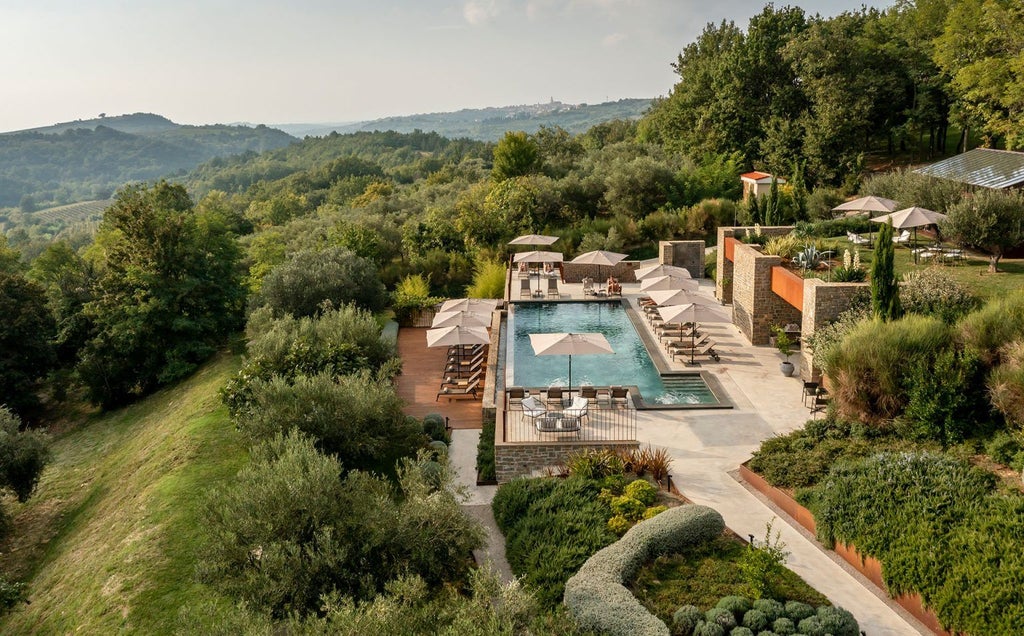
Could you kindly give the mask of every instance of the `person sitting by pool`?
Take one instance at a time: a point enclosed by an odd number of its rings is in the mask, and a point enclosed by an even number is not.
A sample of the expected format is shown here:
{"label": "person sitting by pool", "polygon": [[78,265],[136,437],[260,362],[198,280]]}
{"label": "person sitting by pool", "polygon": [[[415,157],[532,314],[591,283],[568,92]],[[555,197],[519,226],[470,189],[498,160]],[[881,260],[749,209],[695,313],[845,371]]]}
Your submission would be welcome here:
{"label": "person sitting by pool", "polygon": [[608,294],[621,294],[621,286],[618,282],[616,278],[610,276],[607,281],[606,285]]}

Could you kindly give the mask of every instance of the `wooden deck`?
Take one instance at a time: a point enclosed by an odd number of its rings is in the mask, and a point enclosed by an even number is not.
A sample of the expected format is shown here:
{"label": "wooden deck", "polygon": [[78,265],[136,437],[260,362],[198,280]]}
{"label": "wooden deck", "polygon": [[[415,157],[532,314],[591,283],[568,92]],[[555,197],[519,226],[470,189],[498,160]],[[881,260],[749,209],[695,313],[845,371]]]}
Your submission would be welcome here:
{"label": "wooden deck", "polygon": [[448,418],[449,426],[454,429],[479,429],[482,425],[482,400],[466,398],[448,400],[443,397],[439,400],[434,401],[441,382],[446,353],[446,348],[427,348],[425,328],[400,328],[398,336],[398,351],[403,363],[402,373],[397,377],[398,395],[406,402],[405,413],[420,418],[430,413],[438,413]]}

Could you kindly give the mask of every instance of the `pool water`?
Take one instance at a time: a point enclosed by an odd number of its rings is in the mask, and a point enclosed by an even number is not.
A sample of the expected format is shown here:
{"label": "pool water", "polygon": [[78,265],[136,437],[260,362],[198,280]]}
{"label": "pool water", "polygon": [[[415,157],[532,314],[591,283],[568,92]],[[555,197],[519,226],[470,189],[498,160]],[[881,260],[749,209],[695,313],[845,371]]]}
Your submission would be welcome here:
{"label": "pool water", "polygon": [[617,302],[516,303],[512,305],[508,320],[508,336],[506,361],[511,361],[506,385],[531,387],[568,386],[569,356],[555,355],[535,356],[529,338],[530,333],[603,333],[615,353],[572,356],[572,386],[637,385],[646,404],[720,404],[718,399],[699,374],[667,375],[663,378],[654,365],[623,305]]}

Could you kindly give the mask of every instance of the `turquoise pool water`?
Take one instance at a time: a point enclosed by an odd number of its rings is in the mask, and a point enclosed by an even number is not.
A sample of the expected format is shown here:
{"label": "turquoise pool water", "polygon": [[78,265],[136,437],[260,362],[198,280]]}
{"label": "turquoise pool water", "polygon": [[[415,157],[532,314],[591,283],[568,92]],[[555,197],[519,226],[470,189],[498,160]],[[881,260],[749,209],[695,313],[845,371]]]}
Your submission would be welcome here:
{"label": "turquoise pool water", "polygon": [[720,404],[718,399],[698,374],[662,377],[653,363],[635,328],[621,303],[589,302],[584,303],[563,302],[559,303],[515,303],[509,315],[506,360],[511,360],[512,379],[507,385],[533,387],[568,386],[568,356],[535,356],[529,340],[529,334],[566,332],[581,333],[599,332],[605,335],[615,353],[572,356],[572,385],[577,387],[584,383],[597,386],[618,385],[637,385],[644,401],[649,404]]}

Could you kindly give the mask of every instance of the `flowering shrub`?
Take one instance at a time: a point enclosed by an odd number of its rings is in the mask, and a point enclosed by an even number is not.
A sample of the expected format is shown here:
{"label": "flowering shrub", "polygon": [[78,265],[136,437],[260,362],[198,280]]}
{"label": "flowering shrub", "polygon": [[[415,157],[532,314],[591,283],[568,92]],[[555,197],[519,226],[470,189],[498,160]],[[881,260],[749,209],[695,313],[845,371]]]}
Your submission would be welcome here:
{"label": "flowering shrub", "polygon": [[958,281],[941,267],[930,267],[923,270],[908,272],[904,275],[899,287],[900,303],[905,313],[915,313],[937,317],[948,323],[952,323],[979,307],[979,300],[966,285]]}

